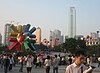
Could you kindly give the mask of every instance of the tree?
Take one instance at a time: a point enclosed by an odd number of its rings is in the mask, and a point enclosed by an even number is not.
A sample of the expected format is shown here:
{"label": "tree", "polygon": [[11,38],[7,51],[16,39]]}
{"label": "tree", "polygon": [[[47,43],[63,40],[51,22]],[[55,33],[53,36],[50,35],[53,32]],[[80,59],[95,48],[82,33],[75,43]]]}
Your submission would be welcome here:
{"label": "tree", "polygon": [[87,48],[85,40],[78,39],[76,43],[77,43],[77,49],[81,50],[85,52],[86,52]]}
{"label": "tree", "polygon": [[66,46],[67,50],[68,51],[72,53],[74,53],[76,49],[77,44],[76,39],[72,38],[68,38],[70,39],[66,39],[64,46]]}
{"label": "tree", "polygon": [[87,47],[86,44],[87,43],[83,40],[79,39],[77,40],[73,38],[68,38],[70,39],[66,39],[65,43],[63,43],[63,48],[66,48],[67,53],[68,52],[75,53],[75,51],[80,50],[84,51],[85,52]]}

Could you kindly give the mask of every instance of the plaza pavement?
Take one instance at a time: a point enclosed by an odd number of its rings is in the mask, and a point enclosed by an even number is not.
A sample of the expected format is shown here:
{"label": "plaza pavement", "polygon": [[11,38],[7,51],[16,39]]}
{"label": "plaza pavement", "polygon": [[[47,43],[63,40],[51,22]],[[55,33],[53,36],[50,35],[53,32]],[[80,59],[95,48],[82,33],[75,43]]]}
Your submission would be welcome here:
{"label": "plaza pavement", "polygon": [[[12,71],[8,72],[9,73],[28,73],[26,71],[26,67],[24,66],[23,72],[19,72],[19,70],[20,66],[18,65],[14,67],[13,67]],[[32,71],[32,73],[45,73],[45,72],[44,68],[34,68],[33,66]],[[59,66],[59,71],[57,72],[61,73],[65,73],[66,66]],[[96,68],[95,68],[93,72],[94,73],[100,73],[100,67]],[[2,68],[0,68],[0,73],[4,73]],[[53,73],[53,70],[51,66],[50,73]]]}

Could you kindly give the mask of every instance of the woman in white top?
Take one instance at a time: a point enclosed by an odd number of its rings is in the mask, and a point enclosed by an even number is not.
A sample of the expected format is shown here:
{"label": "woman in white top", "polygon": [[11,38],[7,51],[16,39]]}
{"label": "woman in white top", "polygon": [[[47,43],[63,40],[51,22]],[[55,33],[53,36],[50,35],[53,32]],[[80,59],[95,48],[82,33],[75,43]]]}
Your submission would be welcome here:
{"label": "woman in white top", "polygon": [[31,55],[28,55],[26,59],[24,60],[26,61],[27,73],[31,73],[32,65],[33,59],[32,61]]}
{"label": "woman in white top", "polygon": [[45,67],[46,73],[49,73],[50,72],[50,68],[51,64],[50,56],[47,56],[47,58],[44,63]]}

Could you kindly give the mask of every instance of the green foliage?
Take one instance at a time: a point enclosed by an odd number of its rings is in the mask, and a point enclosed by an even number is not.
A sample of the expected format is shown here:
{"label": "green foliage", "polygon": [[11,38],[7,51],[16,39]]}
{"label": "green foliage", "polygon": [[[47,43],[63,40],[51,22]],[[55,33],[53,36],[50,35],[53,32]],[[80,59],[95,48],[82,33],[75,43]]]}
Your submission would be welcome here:
{"label": "green foliage", "polygon": [[86,46],[86,42],[83,40],[77,39],[79,40],[77,40],[73,38],[68,38],[70,39],[66,39],[65,43],[62,44],[53,48],[53,51],[65,52],[66,50],[66,52],[75,53],[75,51],[80,50],[84,51],[85,53],[87,48]]}
{"label": "green foliage", "polygon": [[[99,45],[87,46],[86,47],[86,42],[83,40],[77,39],[79,40],[77,40],[73,38],[68,38],[70,39],[66,39],[65,43],[59,45],[52,48],[49,47],[51,46],[48,47],[42,44],[42,42],[39,46],[38,44],[38,48],[36,48],[42,51],[48,50],[53,51],[60,52],[64,52],[75,53],[75,51],[80,50],[84,51],[86,54],[91,55],[96,54],[97,56],[100,55],[100,43]],[[3,51],[7,53],[12,53],[17,51],[14,49],[11,51],[10,52],[7,48],[9,47],[5,46],[1,46],[3,47],[0,47],[0,53],[4,52]],[[29,53],[34,53],[34,51],[28,50],[23,50],[23,55],[25,55]]]}
{"label": "green foliage", "polygon": [[3,45],[1,46],[0,47],[0,53],[7,51],[7,45]]}
{"label": "green foliage", "polygon": [[63,48],[62,50],[61,45],[59,45],[54,47],[50,50],[53,51],[58,52],[62,52]]}
{"label": "green foliage", "polygon": [[100,44],[98,45],[88,46],[87,51],[87,53],[91,55],[96,54],[94,55],[99,56],[100,54]]}

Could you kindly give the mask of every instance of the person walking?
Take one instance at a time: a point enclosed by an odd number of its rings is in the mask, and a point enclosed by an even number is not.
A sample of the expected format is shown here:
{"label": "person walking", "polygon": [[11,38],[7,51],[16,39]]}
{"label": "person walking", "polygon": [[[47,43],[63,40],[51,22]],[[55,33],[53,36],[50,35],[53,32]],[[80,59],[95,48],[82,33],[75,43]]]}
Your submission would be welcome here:
{"label": "person walking", "polygon": [[46,73],[50,73],[50,69],[51,63],[50,56],[47,56],[47,60],[46,58],[44,63],[46,72]]}
{"label": "person walking", "polygon": [[24,60],[26,61],[27,73],[31,73],[32,66],[33,60],[31,57],[31,55],[28,55],[26,59]]}
{"label": "person walking", "polygon": [[1,53],[0,60],[1,68],[3,68],[3,55]]}
{"label": "person walking", "polygon": [[3,66],[4,64],[4,73],[7,73],[8,71],[9,66],[10,62],[10,61],[7,54],[5,54],[4,57]]}
{"label": "person walking", "polygon": [[54,59],[53,60],[53,64],[52,62],[53,66],[53,73],[58,73],[58,67],[60,59],[56,57],[58,56],[56,54]]}
{"label": "person walking", "polygon": [[83,63],[84,57],[84,53],[81,51],[77,51],[75,54],[75,62],[68,66],[67,67],[65,73],[92,73],[92,71],[94,67],[91,67],[87,69],[85,65]]}
{"label": "person walking", "polygon": [[19,60],[20,64],[20,67],[19,72],[23,72],[23,65],[24,59],[22,55]]}
{"label": "person walking", "polygon": [[37,56],[36,67],[34,68],[37,68],[37,66],[41,67],[40,56],[40,55]]}

